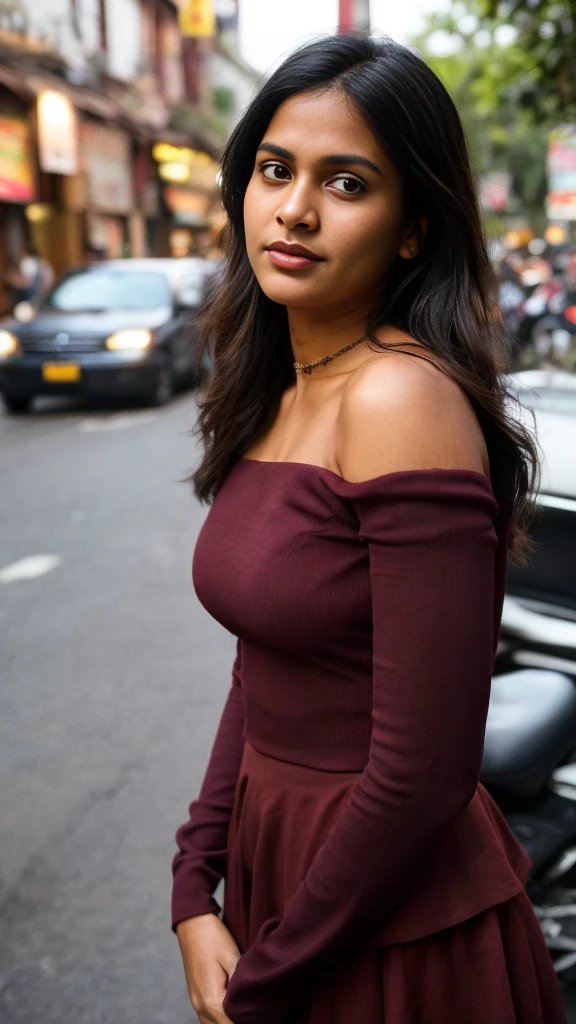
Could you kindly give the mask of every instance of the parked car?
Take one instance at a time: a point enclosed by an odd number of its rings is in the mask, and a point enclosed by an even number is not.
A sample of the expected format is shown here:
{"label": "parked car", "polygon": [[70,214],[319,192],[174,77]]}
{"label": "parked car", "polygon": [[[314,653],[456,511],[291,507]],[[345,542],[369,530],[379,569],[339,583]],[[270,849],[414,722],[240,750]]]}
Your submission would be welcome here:
{"label": "parked car", "polygon": [[536,496],[537,515],[530,529],[535,546],[526,567],[509,566],[501,632],[502,644],[501,656],[520,664],[535,663],[529,652],[538,653],[537,664],[544,664],[550,656],[573,660],[576,675],[576,374],[554,368],[517,372],[510,377],[511,385],[525,411],[523,416],[530,427],[534,416],[542,469],[539,492]]}
{"label": "parked car", "polygon": [[26,324],[13,318],[0,324],[0,391],[7,409],[13,413],[25,413],[36,395],[78,395],[107,398],[136,399],[147,404],[160,405],[170,400],[176,387],[186,382],[196,383],[201,372],[196,367],[196,332],[192,321],[203,300],[209,278],[218,267],[218,262],[196,258],[167,259],[148,258],[104,261],[70,271],[58,281]]}

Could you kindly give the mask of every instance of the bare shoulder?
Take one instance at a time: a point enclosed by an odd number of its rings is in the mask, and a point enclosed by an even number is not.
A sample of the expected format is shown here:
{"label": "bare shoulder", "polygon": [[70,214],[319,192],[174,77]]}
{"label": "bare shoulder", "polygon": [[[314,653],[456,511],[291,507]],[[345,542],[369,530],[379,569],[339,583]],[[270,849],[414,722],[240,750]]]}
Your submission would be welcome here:
{"label": "bare shoulder", "polygon": [[[395,471],[432,468],[456,468],[488,473],[488,459],[482,430],[471,404],[461,387],[442,370],[443,362],[432,355],[437,365],[411,355],[388,351],[376,354],[365,361],[350,377],[343,391],[336,426],[337,459],[340,472],[345,479],[356,482]],[[412,343],[411,352],[426,351]]]}

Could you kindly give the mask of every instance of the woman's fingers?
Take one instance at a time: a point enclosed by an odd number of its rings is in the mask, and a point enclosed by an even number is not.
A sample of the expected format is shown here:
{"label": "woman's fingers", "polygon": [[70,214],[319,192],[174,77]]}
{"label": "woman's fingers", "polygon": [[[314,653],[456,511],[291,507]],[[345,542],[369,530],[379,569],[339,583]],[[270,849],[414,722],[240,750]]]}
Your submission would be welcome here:
{"label": "woman's fingers", "polygon": [[204,1012],[196,1011],[199,1018],[200,1024],[233,1024],[233,1023],[224,1012],[221,1007],[213,1006],[215,1007],[206,1007]]}
{"label": "woman's fingers", "polygon": [[[222,1005],[225,994],[225,990],[207,1000],[201,1009],[195,1008],[200,1020],[201,1024],[234,1024],[222,1009]],[[228,979],[232,976],[238,960],[240,956],[240,952],[234,944],[230,942],[230,948],[225,949],[219,956],[219,964]]]}
{"label": "woman's fingers", "polygon": [[219,961],[204,965],[204,970],[198,971],[191,984],[190,991],[192,1005],[198,1016],[201,1024],[233,1024],[222,1009],[226,991],[226,979],[227,973],[222,963],[223,958],[219,956]]}
{"label": "woman's fingers", "polygon": [[234,948],[227,949],[220,955],[219,962],[229,980],[231,978],[236,968],[238,961],[240,958],[240,952],[236,947]]}
{"label": "woman's fingers", "polygon": [[225,1024],[226,1018],[222,1008],[225,992],[224,984],[214,984],[214,979],[205,977],[194,982],[190,993],[192,1006],[203,1024],[221,1024],[221,1020]]}
{"label": "woman's fingers", "polygon": [[182,955],[188,990],[191,1003],[202,1024],[233,1024],[225,1013],[222,1007],[226,992],[226,982],[233,974],[240,956],[240,952],[231,934],[221,920],[212,913],[183,921],[178,927],[177,934]]}

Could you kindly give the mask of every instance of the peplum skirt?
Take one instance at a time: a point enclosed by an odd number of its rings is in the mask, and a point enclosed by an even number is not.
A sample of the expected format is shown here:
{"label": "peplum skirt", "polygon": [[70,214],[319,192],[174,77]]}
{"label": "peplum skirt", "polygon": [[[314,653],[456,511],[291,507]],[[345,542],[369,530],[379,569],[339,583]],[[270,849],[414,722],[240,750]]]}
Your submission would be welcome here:
{"label": "peplum skirt", "polygon": [[[540,926],[523,884],[519,881],[515,894],[458,923],[408,941],[370,940],[334,972],[324,971],[315,982],[304,1007],[285,1024],[481,1024],[567,1024],[559,985]],[[228,864],[224,894],[223,919],[242,953],[246,951],[267,919],[279,915],[298,886],[360,775],[356,772],[328,772],[282,761],[263,754],[246,742],[237,785],[228,838]],[[498,811],[485,793],[493,823]]]}

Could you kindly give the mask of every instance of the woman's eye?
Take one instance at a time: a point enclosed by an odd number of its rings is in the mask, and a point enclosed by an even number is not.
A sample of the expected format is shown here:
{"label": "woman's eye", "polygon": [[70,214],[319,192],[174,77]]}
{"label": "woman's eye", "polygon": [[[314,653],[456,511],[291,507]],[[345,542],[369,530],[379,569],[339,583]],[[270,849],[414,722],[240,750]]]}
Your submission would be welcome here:
{"label": "woman's eye", "polygon": [[355,195],[367,191],[363,185],[358,179],[351,177],[343,176],[343,177],[335,179],[331,182],[331,186],[336,187],[336,191],[340,191],[350,195]]}
{"label": "woman's eye", "polygon": [[266,164],[261,169],[264,177],[265,177],[269,180],[284,181],[289,179],[290,175],[288,168],[281,164]]}

